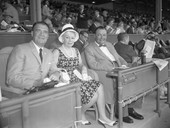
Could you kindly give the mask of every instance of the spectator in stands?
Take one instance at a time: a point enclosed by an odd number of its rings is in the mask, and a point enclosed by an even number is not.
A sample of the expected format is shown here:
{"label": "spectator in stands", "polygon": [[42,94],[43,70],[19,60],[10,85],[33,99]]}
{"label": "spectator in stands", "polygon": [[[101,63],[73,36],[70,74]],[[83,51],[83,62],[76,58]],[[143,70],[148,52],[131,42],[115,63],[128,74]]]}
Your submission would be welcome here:
{"label": "spectator in stands", "polygon": [[16,23],[15,21],[14,23],[12,16],[8,15],[6,15],[6,14],[2,16],[4,17],[0,24],[0,29],[5,30],[8,32],[17,32],[26,31],[21,25]]}
{"label": "spectator in stands", "polygon": [[81,54],[83,52],[85,48],[89,43],[87,42],[88,38],[88,32],[86,31],[80,31],[79,34],[79,39],[74,43],[73,47],[77,48]]}
{"label": "spectator in stands", "polygon": [[3,15],[2,10],[0,5],[0,23],[3,19]]}
{"label": "spectator in stands", "polygon": [[53,32],[57,34],[58,36],[58,33],[56,29],[54,28],[52,23],[50,19],[48,18],[47,17],[44,21],[47,25],[48,23],[49,28],[49,32]]}
{"label": "spectator in stands", "polygon": [[108,21],[109,16],[108,15],[108,11],[107,10],[103,10],[102,14],[104,23],[103,25],[105,26],[107,21]]}
{"label": "spectator in stands", "polygon": [[62,15],[59,10],[56,10],[53,17],[52,17],[51,21],[53,25],[53,26],[58,28],[60,26],[61,18],[62,20]]}
{"label": "spectator in stands", "polygon": [[4,15],[7,15],[12,16],[12,21],[18,23],[19,23],[19,16],[18,12],[14,6],[12,6],[12,3],[11,5],[10,0],[3,0],[2,3],[3,7],[4,5],[5,10],[3,12]]}
{"label": "spectator in stands", "polygon": [[84,5],[80,5],[78,13],[76,26],[80,31],[83,30],[88,30],[88,16],[86,10],[84,9]]}
{"label": "spectator in stands", "polygon": [[165,33],[169,33],[170,31],[170,23],[168,22],[169,21],[164,19],[162,22],[162,28],[164,32],[165,30]]}
{"label": "spectator in stands", "polygon": [[93,18],[93,21],[98,21],[103,27],[104,20],[102,14],[101,16],[99,10],[95,10]]}
{"label": "spectator in stands", "polygon": [[52,12],[50,8],[49,7],[49,2],[50,1],[46,0],[43,2],[45,3],[42,8],[42,19],[46,19],[47,18],[51,19],[52,17],[51,11]]}
{"label": "spectator in stands", "polygon": [[[111,43],[106,41],[107,39],[107,33],[104,27],[101,26],[96,29],[95,38],[95,42],[91,43],[87,46],[85,50],[86,60],[90,68],[99,71],[106,71],[106,72],[110,71],[116,67],[124,67],[128,66],[127,62],[117,53],[114,47]],[[129,108],[125,107],[124,110],[123,121],[127,123],[133,123],[133,121],[129,116],[129,115],[136,119],[142,120],[144,117],[136,112],[133,108],[133,102],[130,106],[129,104]],[[107,93],[115,94],[116,90],[111,89],[108,86],[104,85],[104,88],[107,89]],[[115,105],[115,116],[118,117],[117,105]],[[117,101],[114,102],[117,103]]]}
{"label": "spectator in stands", "polygon": [[44,78],[48,77],[52,80],[59,80],[60,74],[60,73],[56,67],[53,62],[53,57],[51,51],[45,48],[44,46],[46,43],[48,39],[49,35],[49,29],[47,24],[43,22],[35,22],[33,26],[32,33],[33,39],[28,43],[21,44],[16,46],[13,50],[9,57],[9,60],[7,66],[7,83],[12,89],[12,87],[19,90],[20,90],[22,94],[24,91],[29,89],[34,86],[40,86],[43,82]]}
{"label": "spectator in stands", "polygon": [[148,31],[151,32],[155,30],[155,22],[154,18],[150,20],[148,26]]}
{"label": "spectator in stands", "polygon": [[159,22],[157,22],[155,26],[154,32],[158,34],[164,34],[161,23]]}
{"label": "spectator in stands", "polygon": [[79,82],[81,83],[80,88],[81,99],[82,105],[82,124],[86,125],[90,125],[91,123],[86,119],[85,114],[86,110],[87,110],[95,103],[97,103],[98,108],[99,112],[99,117],[98,121],[104,125],[114,126],[116,123],[116,121],[113,121],[108,118],[105,113],[105,105],[103,88],[102,84],[98,81],[96,81],[89,77],[87,73],[87,69],[83,64],[81,58],[81,56],[78,50],[72,47],[75,41],[76,42],[79,38],[79,34],[75,31],[73,26],[71,24],[67,24],[63,26],[62,31],[58,39],[62,44],[59,48],[54,50],[53,52],[54,58],[55,63],[57,68],[65,69],[68,73],[70,78],[70,82],[72,83],[75,82]]}
{"label": "spectator in stands", "polygon": [[142,35],[146,34],[146,28],[145,30],[146,25],[143,23],[139,23],[137,29],[136,30],[136,34],[142,34]]}
{"label": "spectator in stands", "polygon": [[136,45],[136,49],[138,50],[139,54],[139,56],[142,52],[146,52],[144,50],[145,45],[147,40],[154,41],[155,41],[155,45],[154,49],[153,58],[157,58],[164,59],[170,57],[170,53],[167,51],[169,50],[167,50],[160,44],[160,40],[159,39],[155,34],[154,32],[149,32],[144,39],[140,40]]}
{"label": "spectator in stands", "polygon": [[62,6],[60,13],[63,15],[61,16],[67,16],[67,13],[68,9],[66,8],[70,7],[66,5],[68,4],[64,3]]}
{"label": "spectator in stands", "polygon": [[115,22],[114,18],[109,18],[106,23],[107,23],[105,29],[106,27],[107,33],[107,34],[111,34],[111,35],[115,34],[116,30],[117,29],[113,28],[114,20]]}
{"label": "spectator in stands", "polygon": [[3,15],[3,20],[1,22],[1,27],[0,27],[2,30],[6,30],[10,28],[12,23],[12,16],[8,15]]}
{"label": "spectator in stands", "polygon": [[170,40],[166,40],[165,43],[167,46],[170,46]]}
{"label": "spectator in stands", "polygon": [[94,21],[91,26],[90,26],[88,30],[90,34],[91,33],[95,33],[97,27],[98,28],[100,26],[102,26],[100,22],[98,21]]}
{"label": "spectator in stands", "polygon": [[136,21],[133,21],[130,26],[126,31],[128,34],[136,34],[136,31],[137,25]]}
{"label": "spectator in stands", "polygon": [[120,33],[125,32],[124,25],[124,24],[121,20],[117,25],[116,29],[115,34],[119,34]]}
{"label": "spectator in stands", "polygon": [[129,46],[129,35],[125,33],[119,33],[117,36],[118,41],[114,46],[117,52],[121,57],[125,59],[127,63],[134,63],[135,60],[134,59],[135,57],[139,57],[138,56],[136,52],[130,44]]}

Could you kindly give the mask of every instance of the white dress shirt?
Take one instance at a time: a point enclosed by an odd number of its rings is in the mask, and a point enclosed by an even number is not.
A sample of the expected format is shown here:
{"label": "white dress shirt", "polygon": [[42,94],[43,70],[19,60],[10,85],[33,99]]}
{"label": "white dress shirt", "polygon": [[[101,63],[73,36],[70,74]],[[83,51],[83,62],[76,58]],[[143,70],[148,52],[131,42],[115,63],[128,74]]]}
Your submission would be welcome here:
{"label": "white dress shirt", "polygon": [[[99,47],[104,54],[113,62],[114,61],[116,61],[115,58],[110,52],[107,48],[108,47],[103,46],[101,47]],[[96,43],[98,46],[100,45],[96,42]]]}
{"label": "white dress shirt", "polygon": [[[33,40],[32,42],[35,46],[37,50],[37,51],[39,55],[40,50],[40,47],[35,44]],[[42,51],[43,49],[43,47],[41,47]]]}

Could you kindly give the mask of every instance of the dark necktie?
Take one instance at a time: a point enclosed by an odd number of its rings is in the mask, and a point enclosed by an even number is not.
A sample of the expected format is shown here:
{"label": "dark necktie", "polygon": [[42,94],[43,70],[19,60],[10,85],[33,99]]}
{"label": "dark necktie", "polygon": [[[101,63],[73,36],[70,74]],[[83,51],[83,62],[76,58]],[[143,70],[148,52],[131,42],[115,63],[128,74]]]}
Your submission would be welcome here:
{"label": "dark necktie", "polygon": [[42,49],[42,48],[39,49],[39,55],[42,63],[43,60]]}

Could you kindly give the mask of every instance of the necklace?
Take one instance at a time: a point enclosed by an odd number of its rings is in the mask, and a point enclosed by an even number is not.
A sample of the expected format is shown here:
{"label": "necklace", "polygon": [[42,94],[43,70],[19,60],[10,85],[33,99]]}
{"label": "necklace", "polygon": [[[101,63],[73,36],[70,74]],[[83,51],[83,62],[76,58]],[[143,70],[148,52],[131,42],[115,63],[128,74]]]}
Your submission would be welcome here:
{"label": "necklace", "polygon": [[69,51],[67,48],[67,51],[64,45],[63,46],[64,53],[67,57],[71,58],[69,57],[74,57],[74,52],[72,48],[69,48]]}

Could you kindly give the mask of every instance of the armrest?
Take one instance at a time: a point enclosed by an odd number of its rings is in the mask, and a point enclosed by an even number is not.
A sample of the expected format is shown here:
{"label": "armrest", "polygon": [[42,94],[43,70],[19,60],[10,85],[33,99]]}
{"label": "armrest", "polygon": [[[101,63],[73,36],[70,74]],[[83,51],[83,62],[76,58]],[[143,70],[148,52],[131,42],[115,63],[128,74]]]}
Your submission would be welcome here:
{"label": "armrest", "polygon": [[2,92],[2,96],[10,99],[11,98],[13,98],[18,97],[22,95],[23,91],[22,91],[18,89],[16,89],[12,87],[1,87]]}

